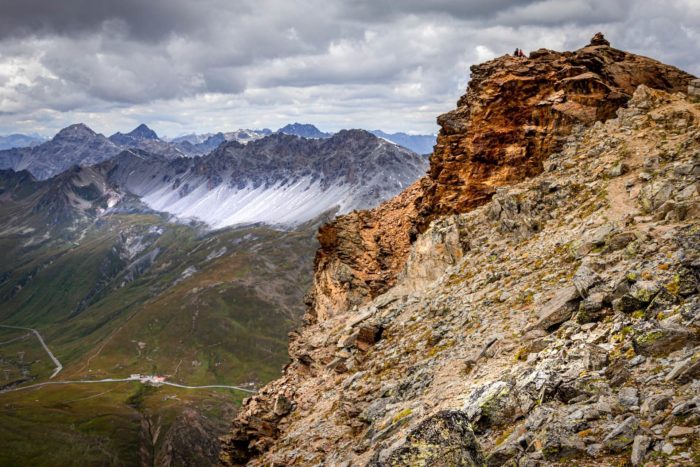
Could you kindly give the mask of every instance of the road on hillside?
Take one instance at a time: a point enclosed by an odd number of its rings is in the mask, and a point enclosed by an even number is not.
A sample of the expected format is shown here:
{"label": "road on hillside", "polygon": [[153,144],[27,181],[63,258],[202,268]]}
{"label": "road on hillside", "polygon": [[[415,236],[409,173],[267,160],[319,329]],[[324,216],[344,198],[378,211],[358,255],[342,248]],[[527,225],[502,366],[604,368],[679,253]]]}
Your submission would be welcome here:
{"label": "road on hillside", "polygon": [[[98,380],[86,380],[64,381],[57,381],[38,383],[33,385],[25,386],[3,390],[0,390],[0,394],[5,393],[41,387],[51,385],[80,384],[91,384],[106,383],[140,381],[140,379],[132,377],[127,378],[110,378]],[[151,383],[154,385],[164,385],[187,389],[202,389],[215,388],[232,389],[252,394],[256,394],[256,391],[236,386],[226,385],[214,385],[192,386],[166,382]]]}
{"label": "road on hillside", "polygon": [[[232,389],[254,394],[257,392],[255,391],[236,386],[226,385],[211,385],[195,386],[185,385],[163,381],[152,381],[149,376],[142,379],[138,377],[132,376],[127,378],[110,378],[98,380],[57,381],[40,383],[32,385],[9,389],[4,390],[0,390],[0,393],[9,392],[51,385],[62,384],[88,384],[139,381],[145,383],[151,383],[155,385],[165,385],[187,389],[202,389],[217,388]],[[24,327],[7,325],[0,325],[0,327],[13,329],[26,330],[30,331],[35,334],[41,344],[55,365],[55,369],[50,379],[54,378],[63,368],[62,364],[54,355],[48,347],[40,334],[36,329]]]}
{"label": "road on hillside", "polygon": [[0,327],[13,329],[26,330],[33,332],[36,336],[50,358],[53,362],[55,366],[54,372],[52,374],[48,379],[52,379],[64,368],[60,362],[54,355],[46,344],[39,332],[36,329],[24,327],[7,325],[0,325]]}

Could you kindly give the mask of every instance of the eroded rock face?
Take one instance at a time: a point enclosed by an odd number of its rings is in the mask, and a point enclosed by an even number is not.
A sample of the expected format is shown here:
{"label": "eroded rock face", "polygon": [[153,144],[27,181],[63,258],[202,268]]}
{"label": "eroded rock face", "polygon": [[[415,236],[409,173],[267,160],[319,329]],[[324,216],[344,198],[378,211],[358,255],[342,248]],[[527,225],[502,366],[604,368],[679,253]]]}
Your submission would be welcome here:
{"label": "eroded rock face", "polygon": [[416,182],[398,196],[374,209],[367,211],[357,211],[337,218],[320,228],[318,236],[320,246],[315,257],[314,280],[309,296],[309,310],[308,317],[310,321],[324,320],[341,310],[346,310],[365,303],[384,292],[394,283],[396,271],[402,268],[412,242],[418,215],[415,203],[421,192],[420,184]]}
{"label": "eroded rock face", "polygon": [[419,232],[425,231],[432,220],[446,215],[466,212],[490,200],[498,187],[514,183],[542,172],[544,159],[563,146],[574,127],[612,118],[618,108],[625,105],[639,84],[674,92],[687,92],[692,76],[676,68],[651,59],[612,48],[601,34],[597,34],[588,46],[573,52],[558,52],[542,49],[531,53],[528,59],[506,55],[471,68],[471,77],[466,94],[459,99],[456,109],[437,118],[441,128],[427,175],[396,198],[373,210],[357,212],[339,217],[320,231],[321,246],[316,257],[315,285],[309,300],[310,319],[323,319],[332,314],[366,302],[392,287],[405,263],[410,246]]}

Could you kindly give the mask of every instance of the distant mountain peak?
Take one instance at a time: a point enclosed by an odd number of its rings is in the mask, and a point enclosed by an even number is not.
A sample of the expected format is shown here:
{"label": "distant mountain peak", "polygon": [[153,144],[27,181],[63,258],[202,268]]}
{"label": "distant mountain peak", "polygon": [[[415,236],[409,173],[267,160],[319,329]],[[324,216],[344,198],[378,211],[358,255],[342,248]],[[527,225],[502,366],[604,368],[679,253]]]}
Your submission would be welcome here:
{"label": "distant mountain peak", "polygon": [[422,135],[415,135],[402,132],[392,133],[388,133],[381,130],[372,130],[371,133],[378,137],[382,138],[409,149],[419,154],[426,154],[431,153],[436,142],[436,135],[432,134]]}
{"label": "distant mountain peak", "polygon": [[142,123],[133,130],[126,135],[128,136],[140,139],[148,139],[155,140],[159,138],[155,131],[154,131],[145,124]]}
{"label": "distant mountain peak", "polygon": [[311,124],[305,124],[296,122],[291,124],[288,124],[276,131],[280,133],[294,135],[307,138],[326,138],[332,135],[331,134],[320,131],[317,127]]}
{"label": "distant mountain peak", "polygon": [[92,137],[97,135],[97,133],[83,123],[77,123],[64,128],[57,133],[54,138],[60,138],[58,139],[69,137],[73,138],[77,137],[81,138],[86,137]]}

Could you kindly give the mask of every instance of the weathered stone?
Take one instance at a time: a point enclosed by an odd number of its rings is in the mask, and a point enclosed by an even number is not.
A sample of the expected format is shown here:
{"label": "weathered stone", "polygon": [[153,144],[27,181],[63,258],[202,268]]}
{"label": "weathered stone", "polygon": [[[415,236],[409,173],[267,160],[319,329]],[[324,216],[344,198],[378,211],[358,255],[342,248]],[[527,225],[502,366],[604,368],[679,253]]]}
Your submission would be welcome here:
{"label": "weathered stone", "polygon": [[639,308],[642,308],[652,301],[661,288],[660,284],[656,281],[644,280],[637,281],[630,287],[630,295],[640,302],[643,306]]}
{"label": "weathered stone", "polygon": [[596,313],[606,306],[608,298],[607,294],[603,292],[593,292],[588,295],[580,304],[579,310],[591,315]]}
{"label": "weathered stone", "polygon": [[[499,446],[490,453],[487,458],[487,466],[492,467],[499,467],[507,464],[512,459],[522,453],[524,448],[518,443],[514,441],[510,442],[506,441]],[[525,447],[527,447],[527,443],[525,443]]]}
{"label": "weathered stone", "polygon": [[586,452],[590,457],[595,458],[599,456],[603,453],[604,448],[603,444],[598,443],[594,443],[589,445],[586,447]]}
{"label": "weathered stone", "polygon": [[645,303],[641,301],[630,294],[626,294],[621,297],[612,301],[613,310],[628,313],[641,309],[645,309]]}
{"label": "weathered stone", "polygon": [[608,171],[608,175],[611,177],[618,177],[628,172],[629,172],[629,166],[626,164],[621,162],[616,164]]}
{"label": "weathered stone", "polygon": [[[609,358],[608,353],[606,350],[597,345],[586,343],[580,347],[582,359],[584,366],[587,370],[599,370],[607,366]],[[577,352],[573,350],[569,352],[570,357],[576,356]]]}
{"label": "weathered stone", "polygon": [[609,311],[608,307],[611,307],[611,297],[609,293],[594,287],[588,294],[588,296],[580,302],[578,310],[575,317],[576,322],[583,325],[592,325],[596,322],[601,320]]}
{"label": "weathered stone", "polygon": [[378,454],[368,465],[375,467],[394,466],[443,466],[482,467],[486,462],[465,414],[460,411],[442,411],[424,420],[406,436],[406,442],[384,456]]}
{"label": "weathered stone", "polygon": [[579,437],[570,433],[563,427],[559,424],[553,423],[545,428],[541,434],[537,437],[536,442],[545,460],[551,462],[583,456],[586,452],[585,445]]}
{"label": "weathered stone", "polygon": [[646,310],[646,318],[649,319],[655,318],[658,314],[658,313],[668,309],[678,302],[678,300],[676,296],[668,292],[667,288],[661,288],[661,289],[648,306]]}
{"label": "weathered stone", "polygon": [[383,332],[383,328],[379,325],[368,324],[360,327],[357,337],[356,344],[359,350],[366,352],[369,348],[377,343],[381,338]]}
{"label": "weathered stone", "polygon": [[665,378],[666,382],[676,380],[682,384],[686,383],[700,375],[700,352],[696,352],[694,355],[677,363],[666,376]]}
{"label": "weathered stone", "polygon": [[623,451],[633,442],[635,434],[639,426],[639,422],[635,416],[630,416],[613,429],[604,439],[604,444],[607,450],[612,453],[618,453]]}
{"label": "weathered stone", "polygon": [[696,102],[700,101],[700,79],[696,79],[694,80],[693,80],[689,83],[687,92],[689,97],[691,100]]}
{"label": "weathered stone", "polygon": [[687,296],[698,292],[698,281],[692,271],[685,267],[680,268],[673,281],[667,288],[672,288],[676,289],[678,294],[682,296]]}
{"label": "weathered stone", "polygon": [[581,298],[586,298],[588,294],[588,290],[600,281],[600,277],[588,266],[582,265],[575,273],[572,281]]}
{"label": "weathered stone", "polygon": [[638,435],[634,437],[631,456],[630,461],[634,467],[640,465],[643,461],[650,444],[651,440],[649,437],[642,435]]}
{"label": "weathered stone", "polygon": [[645,399],[640,409],[640,413],[645,416],[652,415],[656,412],[662,410],[669,408],[671,403],[671,396],[664,394],[660,394],[658,395],[653,395]]}
{"label": "weathered stone", "polygon": [[689,436],[695,434],[695,430],[693,427],[677,426],[677,425],[672,427],[669,431],[666,436],[669,438]]}
{"label": "weathered stone", "polygon": [[628,365],[631,367],[635,367],[643,363],[646,359],[647,358],[642,355],[636,355],[636,356],[629,360]]}
{"label": "weathered stone", "polygon": [[354,345],[356,340],[357,340],[358,334],[357,332],[351,334],[342,336],[338,341],[337,346],[337,348],[346,348],[351,346]]}
{"label": "weathered stone", "polygon": [[592,244],[596,246],[603,246],[605,243],[609,235],[611,235],[615,230],[614,224],[607,223],[602,225],[595,230],[590,234],[589,238]]}
{"label": "weathered stone", "polygon": [[635,387],[624,387],[620,389],[618,395],[618,399],[620,404],[628,408],[634,406],[638,406],[639,402],[638,391]]}
{"label": "weathered stone", "polygon": [[580,296],[575,286],[570,286],[559,290],[555,293],[554,297],[547,302],[541,309],[539,315],[539,320],[530,329],[542,329],[547,330],[570,319],[580,300]]}
{"label": "weathered stone", "polygon": [[513,387],[511,383],[501,381],[497,381],[490,384],[477,388],[467,399],[464,405],[464,409],[465,413],[471,422],[478,428],[485,428],[491,426],[499,426],[509,423],[518,415],[517,410],[517,401],[513,392]]}
{"label": "weathered stone", "polygon": [[696,399],[680,402],[673,407],[672,412],[673,416],[681,417],[686,415],[692,412],[697,410],[700,406],[700,400]]}
{"label": "weathered stone", "polygon": [[604,36],[601,32],[597,32],[592,38],[590,42],[591,47],[592,46],[610,46],[610,42],[604,38]]}
{"label": "weathered stone", "polygon": [[276,415],[281,416],[288,414],[292,410],[293,404],[288,398],[283,395],[278,395],[275,400],[275,402],[273,410]]}
{"label": "weathered stone", "polygon": [[629,293],[630,289],[630,282],[629,277],[627,277],[619,281],[618,281],[613,290],[611,297],[612,301],[619,299],[623,296]]}
{"label": "weathered stone", "polygon": [[627,245],[636,240],[636,236],[630,232],[624,232],[614,235],[607,243],[607,247],[608,251],[616,251],[626,247]]}
{"label": "weathered stone", "polygon": [[636,352],[646,356],[662,356],[684,347],[689,344],[697,341],[697,336],[687,329],[673,324],[664,324],[662,321],[661,326],[641,331],[633,336],[633,343]]}
{"label": "weathered stone", "polygon": [[372,423],[384,416],[387,410],[387,405],[391,403],[391,398],[380,398],[375,400],[360,413],[358,417],[361,421],[368,423]]}
{"label": "weathered stone", "polygon": [[609,381],[611,386],[616,387],[621,385],[625,383],[630,377],[630,373],[622,359],[618,359],[606,369],[605,374]]}

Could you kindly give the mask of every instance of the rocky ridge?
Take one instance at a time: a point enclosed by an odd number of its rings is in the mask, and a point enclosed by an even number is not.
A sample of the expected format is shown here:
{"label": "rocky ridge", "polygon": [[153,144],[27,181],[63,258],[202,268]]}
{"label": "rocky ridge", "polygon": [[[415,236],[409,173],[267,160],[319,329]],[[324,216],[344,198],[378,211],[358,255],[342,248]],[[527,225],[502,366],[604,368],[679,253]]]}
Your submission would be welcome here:
{"label": "rocky ridge", "polygon": [[16,148],[0,151],[0,168],[18,170],[29,170],[37,179],[45,179],[58,174],[76,164],[87,165],[95,164],[111,158],[120,152],[120,147],[101,134],[95,132],[82,123],[68,126],[60,131],[50,140],[33,147]]}
{"label": "rocky ridge", "polygon": [[[456,109],[437,118],[441,128],[427,175],[416,189],[408,190],[401,195],[404,199],[395,203],[402,211],[411,210],[410,218],[400,215],[405,221],[401,229],[384,221],[390,208],[383,206],[374,210],[341,217],[327,230],[344,231],[331,242],[323,243],[317,255],[315,287],[312,292],[309,319],[343,310],[346,304],[359,305],[389,289],[405,263],[407,251],[419,232],[424,231],[432,220],[449,214],[466,212],[488,201],[500,186],[511,184],[542,172],[544,159],[561,148],[574,127],[581,124],[588,125],[614,117],[617,109],[625,104],[639,84],[674,92],[687,91],[691,76],[678,69],[650,59],[612,48],[602,36],[594,38],[589,45],[573,52],[559,52],[543,49],[532,52],[528,59],[505,56],[472,67],[467,93],[459,100]],[[327,307],[338,296],[345,297],[334,307]],[[384,265],[381,271],[376,271],[375,264]],[[342,271],[341,275],[335,276],[333,271]]]}
{"label": "rocky ridge", "polygon": [[[247,400],[225,443],[222,460],[225,465],[564,465],[574,459],[581,465],[608,465],[619,462],[692,465],[700,461],[699,410],[700,278],[700,107],[683,94],[672,94],[642,85],[603,123],[597,119],[573,123],[548,155],[542,152],[535,174],[508,175],[466,213],[442,213],[421,229],[420,199],[425,197],[425,179],[375,211],[347,215],[322,229],[310,323],[290,336],[290,362],[282,377]],[[398,216],[383,222],[410,237],[402,244],[362,250],[369,243],[382,241],[373,216]],[[375,274],[375,290],[352,269],[353,261]],[[339,244],[354,246],[338,251],[339,262],[323,254]],[[342,291],[321,288],[331,280],[346,285]],[[403,262],[390,258],[402,247]],[[380,277],[393,265],[391,280]]]}
{"label": "rocky ridge", "polygon": [[343,130],[328,138],[310,139],[279,133],[243,145],[235,141],[223,142],[216,150],[204,157],[169,159],[128,150],[103,165],[110,182],[139,197],[153,209],[172,213],[182,218],[197,218],[216,228],[260,222],[282,226],[299,225],[329,211],[342,212],[372,207],[396,195],[425,173],[427,164],[425,158],[362,130]]}

